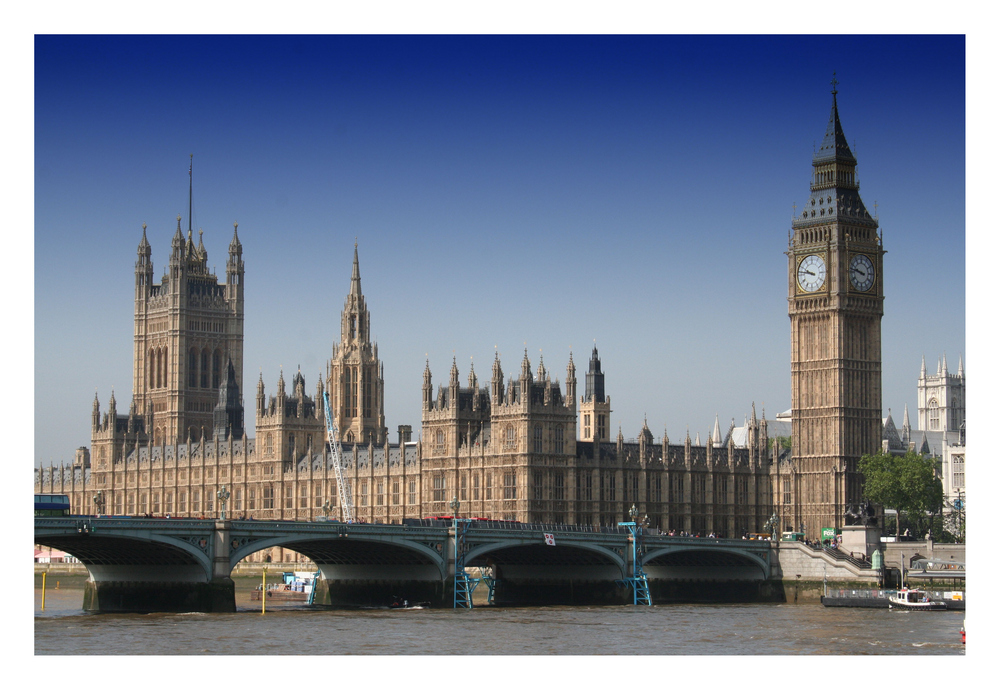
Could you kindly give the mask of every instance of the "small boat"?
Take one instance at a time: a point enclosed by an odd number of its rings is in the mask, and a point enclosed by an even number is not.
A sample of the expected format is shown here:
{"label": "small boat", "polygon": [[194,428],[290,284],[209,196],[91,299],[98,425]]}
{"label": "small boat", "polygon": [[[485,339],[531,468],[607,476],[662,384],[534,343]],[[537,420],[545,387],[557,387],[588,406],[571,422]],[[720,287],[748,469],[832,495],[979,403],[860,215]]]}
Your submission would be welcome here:
{"label": "small boat", "polygon": [[894,593],[889,596],[889,609],[895,608],[909,610],[947,610],[947,605],[944,601],[931,599],[925,591],[916,589],[903,589]]}
{"label": "small boat", "polygon": [[430,608],[430,602],[417,602],[412,604],[406,600],[400,597],[394,596],[389,608],[396,610],[408,610]]}
{"label": "small boat", "polygon": [[[282,584],[269,585],[265,591],[268,601],[303,601],[311,604],[315,581],[320,573],[304,572],[282,572]],[[261,591],[259,584],[257,588],[251,592],[251,601],[261,601]]]}

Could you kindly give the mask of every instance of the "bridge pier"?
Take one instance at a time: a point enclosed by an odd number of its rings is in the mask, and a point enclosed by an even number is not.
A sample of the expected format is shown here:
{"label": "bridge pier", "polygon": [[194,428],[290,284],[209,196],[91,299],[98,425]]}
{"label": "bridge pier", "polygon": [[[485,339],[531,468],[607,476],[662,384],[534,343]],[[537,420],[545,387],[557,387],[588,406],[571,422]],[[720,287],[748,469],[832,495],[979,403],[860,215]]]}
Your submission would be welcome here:
{"label": "bridge pier", "polygon": [[147,582],[133,580],[101,581],[88,580],[85,586],[83,607],[85,611],[146,613],[151,612],[236,612],[234,583],[229,577],[203,582]]}

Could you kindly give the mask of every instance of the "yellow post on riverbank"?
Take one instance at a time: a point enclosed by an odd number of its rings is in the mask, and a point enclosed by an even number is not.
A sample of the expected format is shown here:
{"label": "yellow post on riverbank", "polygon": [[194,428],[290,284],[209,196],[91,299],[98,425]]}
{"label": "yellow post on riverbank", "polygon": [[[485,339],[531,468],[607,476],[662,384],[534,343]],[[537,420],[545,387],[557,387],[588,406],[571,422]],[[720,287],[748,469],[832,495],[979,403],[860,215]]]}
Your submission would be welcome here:
{"label": "yellow post on riverbank", "polygon": [[41,604],[41,610],[44,611],[45,609],[46,580],[47,573],[42,572],[42,581]]}
{"label": "yellow post on riverbank", "polygon": [[[262,582],[261,591],[262,611],[262,615],[265,615],[266,611],[266,575],[267,569],[265,566],[262,570]],[[43,603],[44,601],[44,589],[43,591]],[[44,609],[44,603],[43,606]]]}

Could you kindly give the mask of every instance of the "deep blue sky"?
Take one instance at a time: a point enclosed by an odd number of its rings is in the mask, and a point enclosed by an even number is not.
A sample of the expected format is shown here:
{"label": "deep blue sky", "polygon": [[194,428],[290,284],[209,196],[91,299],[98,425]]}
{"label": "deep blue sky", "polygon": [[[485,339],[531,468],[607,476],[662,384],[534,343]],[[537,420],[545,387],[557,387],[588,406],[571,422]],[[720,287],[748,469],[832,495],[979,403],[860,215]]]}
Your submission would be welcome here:
{"label": "deep blue sky", "polygon": [[187,229],[189,154],[194,154],[194,228],[202,228],[210,262],[222,276],[234,220],[239,222],[246,266],[245,401],[252,426],[254,386],[261,372],[269,395],[275,392],[279,370],[301,368],[312,392],[339,333],[339,317],[349,285],[354,238],[358,241],[363,286],[385,370],[387,426],[420,425],[420,387],[426,358],[436,385],[446,383],[453,355],[466,381],[471,356],[481,383],[487,381],[496,346],[506,374],[516,374],[526,347],[534,370],[540,357],[561,382],[571,348],[581,388],[595,340],[607,375],[615,431],[634,438],[646,418],[655,435],[706,437],[715,421],[742,423],[753,402],[770,417],[790,407],[786,242],[794,206],[807,200],[812,154],[830,118],[830,77],[837,72],[841,120],[859,163],[862,199],[880,219],[886,249],[883,336],[883,403],[899,424],[906,403],[916,426],[916,382],[922,354],[932,369],[944,352],[953,371],[965,352],[965,39],[956,37],[868,36],[463,36],[443,37],[37,36],[34,55],[34,366],[35,463],[68,461],[77,446],[89,445],[90,408],[96,391],[105,410],[113,386],[121,412],[131,400],[133,269],[144,221],[159,282],[179,213]]}

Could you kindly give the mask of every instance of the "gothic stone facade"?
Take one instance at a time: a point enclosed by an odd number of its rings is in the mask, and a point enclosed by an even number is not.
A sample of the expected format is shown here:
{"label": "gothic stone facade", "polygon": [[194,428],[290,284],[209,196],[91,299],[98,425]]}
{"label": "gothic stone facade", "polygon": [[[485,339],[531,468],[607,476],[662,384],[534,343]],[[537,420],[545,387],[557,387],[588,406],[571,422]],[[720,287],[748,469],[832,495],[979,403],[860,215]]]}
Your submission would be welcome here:
{"label": "gothic stone facade", "polygon": [[[754,419],[752,441],[742,449],[717,437],[704,444],[656,442],[645,424],[637,441],[608,440],[612,413],[595,347],[585,393],[577,410],[575,366],[570,355],[565,392],[541,363],[533,376],[526,354],[518,377],[505,382],[498,355],[489,389],[480,388],[473,370],[465,387],[459,386],[457,366],[453,365],[449,385],[433,394],[429,367],[425,370],[421,439],[412,442],[409,427],[400,426],[397,441],[390,444],[384,422],[382,364],[368,334],[370,317],[362,295],[356,246],[350,291],[341,317],[341,337],[313,396],[307,394],[304,376],[297,372],[288,391],[281,372],[275,395],[267,396],[262,377],[257,383],[255,440],[244,433],[238,362],[242,361],[242,248],[234,230],[227,273],[231,283],[220,285],[207,271],[207,251],[180,237],[179,224],[166,288],[152,285],[150,251],[144,229],[137,262],[136,391],[127,415],[118,414],[114,393],[104,414],[94,397],[91,449],[80,448],[72,465],[38,470],[35,490],[70,494],[73,512],[94,513],[97,494],[104,500],[102,513],[189,517],[217,515],[221,509],[217,493],[223,484],[228,491],[227,514],[265,519],[313,519],[324,514],[339,515],[336,473],[326,440],[322,397],[327,390],[342,439],[341,451],[358,519],[382,523],[449,513],[452,498],[462,501],[462,514],[499,519],[600,525],[625,520],[632,505],[655,526],[694,533],[735,535],[760,530],[771,511],[772,497],[766,421]],[[163,301],[155,307],[177,321],[164,340],[150,338],[148,295]],[[204,408],[209,395],[215,399],[214,408]],[[213,323],[207,308],[218,310]]]}

